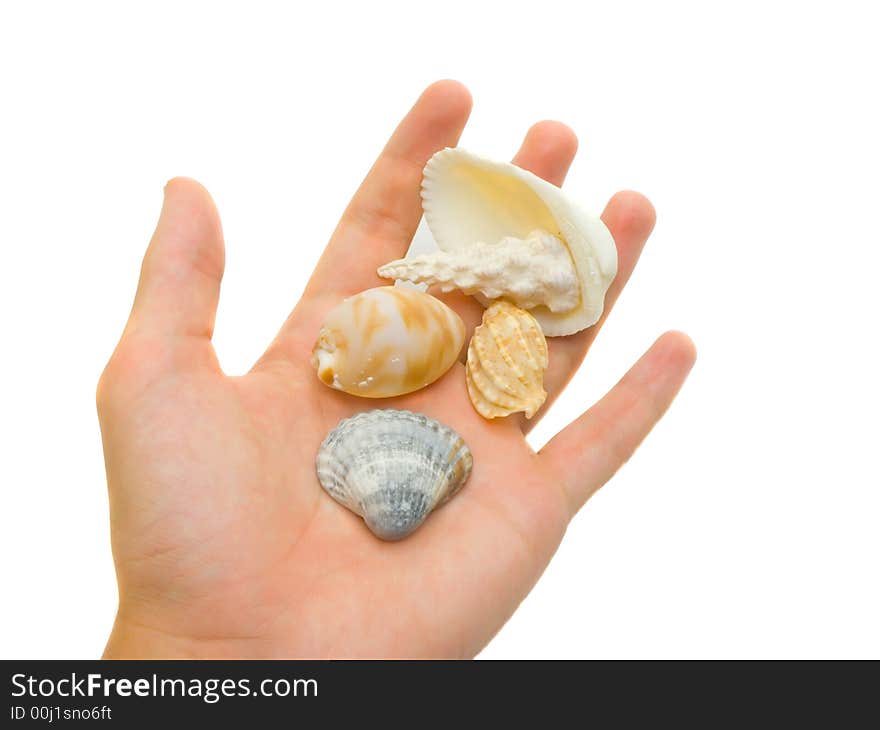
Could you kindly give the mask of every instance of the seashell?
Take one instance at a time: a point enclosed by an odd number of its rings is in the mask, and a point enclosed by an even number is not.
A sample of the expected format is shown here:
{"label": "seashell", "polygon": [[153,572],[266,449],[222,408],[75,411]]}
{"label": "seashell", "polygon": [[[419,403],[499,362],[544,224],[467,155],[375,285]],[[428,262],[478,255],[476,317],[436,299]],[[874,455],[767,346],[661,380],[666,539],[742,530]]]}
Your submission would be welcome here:
{"label": "seashell", "polygon": [[343,420],[330,432],[319,449],[316,461],[317,473],[321,485],[333,498],[363,518],[370,530],[383,540],[398,540],[412,533],[436,507],[447,501],[464,485],[472,470],[472,454],[462,438],[452,429],[424,415],[408,411],[388,409],[364,412]]}
{"label": "seashell", "polygon": [[457,359],[463,345],[465,334],[464,323],[456,313],[436,298],[415,289],[388,286],[369,289],[344,300],[328,313],[313,349],[311,361],[321,381],[329,386],[356,396],[377,398],[401,395],[420,389],[441,377]]}
{"label": "seashell", "polygon": [[503,297],[522,309],[530,309],[543,305],[552,312],[567,312],[576,308],[580,300],[580,285],[566,246],[553,235],[541,230],[534,230],[526,238],[506,237],[494,242],[475,241],[471,246],[450,251],[438,251],[391,262],[379,268],[378,273],[381,277],[439,286],[445,292],[457,289],[468,295],[481,294],[485,299],[494,300]]}
{"label": "seashell", "polygon": [[469,345],[466,372],[467,387],[471,402],[478,413],[488,419],[523,411],[527,419],[531,418],[544,402],[547,394],[543,387],[543,376],[549,362],[547,343],[536,318],[529,313],[501,299],[494,303],[484,312],[482,324],[476,328]]}
{"label": "seashell", "polygon": [[[613,237],[601,220],[586,213],[556,186],[515,165],[490,161],[458,148],[448,148],[435,154],[425,166],[421,194],[425,219],[439,249],[448,253],[469,248],[476,242],[492,243],[512,239],[525,240],[536,230],[552,235],[565,245],[578,282],[577,305],[567,311],[554,311],[547,305],[554,300],[551,292],[541,292],[543,303],[530,309],[540,324],[545,336],[569,335],[593,325],[601,316],[606,292],[617,271],[617,252]],[[506,288],[499,291],[501,297],[517,301],[517,293]],[[486,306],[494,298],[478,293],[477,298]],[[561,268],[558,275],[565,277],[566,273]]]}

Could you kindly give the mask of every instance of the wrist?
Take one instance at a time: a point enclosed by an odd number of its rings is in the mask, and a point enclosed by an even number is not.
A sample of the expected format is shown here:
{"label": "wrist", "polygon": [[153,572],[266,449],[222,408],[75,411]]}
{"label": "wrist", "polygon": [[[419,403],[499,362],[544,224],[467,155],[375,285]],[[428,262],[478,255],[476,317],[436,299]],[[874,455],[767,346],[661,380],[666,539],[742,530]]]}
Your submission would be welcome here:
{"label": "wrist", "polygon": [[128,621],[117,615],[102,656],[103,659],[147,659],[196,658],[204,656],[198,643],[185,637],[179,636],[145,625]]}
{"label": "wrist", "polygon": [[252,646],[224,638],[206,638],[194,637],[165,628],[160,622],[126,612],[119,609],[102,656],[103,659],[199,659],[222,658],[249,658],[259,656]]}

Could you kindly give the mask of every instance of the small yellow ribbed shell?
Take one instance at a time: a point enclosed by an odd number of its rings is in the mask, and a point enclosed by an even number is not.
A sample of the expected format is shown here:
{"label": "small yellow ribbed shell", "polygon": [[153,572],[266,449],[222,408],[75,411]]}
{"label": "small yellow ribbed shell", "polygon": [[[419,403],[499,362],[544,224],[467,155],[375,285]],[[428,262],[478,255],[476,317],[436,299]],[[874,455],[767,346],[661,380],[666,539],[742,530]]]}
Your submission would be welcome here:
{"label": "small yellow ribbed shell", "polygon": [[544,402],[547,394],[543,387],[543,376],[548,364],[548,352],[546,340],[540,326],[534,316],[506,301],[495,301],[484,313],[482,324],[476,328],[469,345],[466,372],[467,386],[471,402],[478,413],[488,419],[505,416],[521,411],[530,419]]}

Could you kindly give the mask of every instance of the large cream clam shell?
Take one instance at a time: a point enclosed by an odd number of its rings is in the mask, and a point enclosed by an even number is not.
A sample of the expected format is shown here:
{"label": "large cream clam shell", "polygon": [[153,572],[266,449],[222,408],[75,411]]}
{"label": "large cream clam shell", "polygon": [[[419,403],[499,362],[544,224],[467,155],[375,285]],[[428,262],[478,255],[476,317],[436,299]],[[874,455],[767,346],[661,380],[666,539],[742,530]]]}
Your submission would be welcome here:
{"label": "large cream clam shell", "polygon": [[424,415],[408,411],[387,409],[368,411],[343,420],[327,436],[317,454],[316,465],[319,482],[333,498],[363,518],[370,530],[381,539],[398,540],[412,533],[436,507],[447,501],[463,486],[472,469],[472,454],[462,438],[450,428]]}
{"label": "large cream clam shell", "polygon": [[[490,161],[459,148],[447,148],[435,154],[424,168],[421,196],[425,219],[440,250],[451,251],[470,246],[476,241],[498,241],[506,237],[526,238],[533,230],[540,229],[556,235],[568,248],[580,285],[579,305],[567,312],[552,312],[543,305],[530,310],[540,324],[546,337],[572,334],[593,325],[602,315],[605,294],[617,271],[617,250],[610,232],[599,218],[588,215],[556,186],[512,164]],[[484,305],[489,304],[485,297],[478,295]]]}
{"label": "large cream clam shell", "polygon": [[314,347],[311,360],[320,380],[329,386],[357,396],[376,398],[398,396],[420,389],[441,377],[457,359],[466,336],[464,323],[456,313],[436,298],[415,289],[388,286],[366,290],[344,300],[327,314]]}

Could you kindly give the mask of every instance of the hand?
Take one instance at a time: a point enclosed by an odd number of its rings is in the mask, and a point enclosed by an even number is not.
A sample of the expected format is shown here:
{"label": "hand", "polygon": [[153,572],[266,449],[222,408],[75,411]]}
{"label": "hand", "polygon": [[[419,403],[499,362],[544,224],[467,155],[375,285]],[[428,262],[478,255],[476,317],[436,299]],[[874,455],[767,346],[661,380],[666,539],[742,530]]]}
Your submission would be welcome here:
{"label": "hand", "polygon": [[[246,376],[227,377],[210,344],[225,258],[220,223],[209,193],[192,180],[176,179],[167,184],[161,217],[146,254],[130,320],[99,382],[97,396],[109,487],[113,550],[119,587],[118,615],[105,652],[107,657],[471,657],[498,631],[541,575],[575,512],[627,459],[670,404],[692,365],[696,354],[686,335],[667,332],[607,395],[535,454],[523,438],[526,422],[513,418],[484,421],[470,406],[461,362],[435,384],[407,396],[379,401],[359,399],[321,385],[308,360],[323,316],[344,297],[385,282],[375,275],[376,266],[403,255],[420,218],[419,184],[423,165],[436,150],[456,144],[470,111],[470,94],[456,82],[438,82],[427,89],[397,129],[344,214],[303,296],[267,351]],[[325,495],[315,475],[315,454],[324,436],[343,418],[373,407],[404,408],[425,413],[455,428],[471,447],[475,465],[471,479],[455,498],[432,514],[418,532],[398,543],[381,542],[354,515]],[[627,280],[654,223],[654,210],[644,197],[627,191],[613,196],[603,215],[619,250],[619,273],[606,298],[606,316]],[[557,122],[542,122],[530,129],[514,162],[560,185],[578,145],[572,131]],[[603,322],[575,336],[550,339],[549,405],[575,371]],[[465,296],[445,297],[474,328],[482,308]]]}

